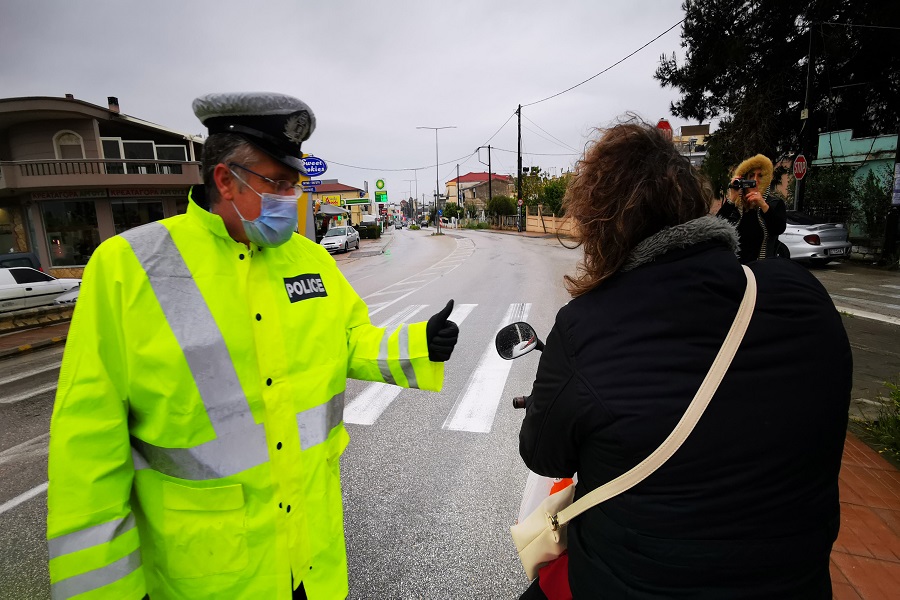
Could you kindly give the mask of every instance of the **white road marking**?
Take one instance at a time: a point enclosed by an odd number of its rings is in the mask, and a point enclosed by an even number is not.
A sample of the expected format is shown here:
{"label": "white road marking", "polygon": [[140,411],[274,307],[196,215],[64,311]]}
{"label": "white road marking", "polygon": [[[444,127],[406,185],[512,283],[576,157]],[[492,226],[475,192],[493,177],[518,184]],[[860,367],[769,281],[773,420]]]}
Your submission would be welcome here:
{"label": "white road marking", "polygon": [[409,307],[397,313],[392,317],[376,326],[388,329],[393,328],[401,323],[410,322],[411,318],[429,305],[410,305]]}
{"label": "white road marking", "polygon": [[843,312],[855,316],[892,324],[896,325],[900,325],[900,318],[861,310],[853,308],[840,306],[836,305],[835,307],[839,312]]}
{"label": "white road marking", "polygon": [[47,455],[48,447],[46,443],[49,438],[49,432],[36,437],[0,452],[0,466],[13,461],[18,458],[36,455]]}
{"label": "white road marking", "polygon": [[854,302],[869,306],[892,309],[895,310],[900,310],[900,305],[891,304],[856,298],[833,294],[829,294],[833,300],[839,300],[847,302]]}
{"label": "white road marking", "polygon": [[862,293],[892,298],[896,299],[900,299],[900,294],[893,294],[872,290],[868,290],[860,288],[844,288],[844,291]]}
{"label": "white road marking", "polygon": [[887,288],[900,290],[900,285],[884,284],[882,284],[881,287],[885,287]]}
{"label": "white road marking", "polygon": [[[494,341],[492,337],[479,362],[442,427],[442,429],[482,433],[489,433],[512,365],[512,361],[504,360],[497,354]],[[511,304],[498,330],[509,323],[526,320],[531,306],[529,303]]]}
{"label": "white road marking", "polygon": [[0,386],[27,378],[32,376],[41,374],[55,369],[59,369],[61,365],[61,360],[60,360],[53,363],[32,369],[27,371],[17,372],[16,374],[6,378],[0,379]]}
{"label": "white road marking", "polygon": [[400,285],[406,285],[417,280],[416,278],[426,277],[426,279],[418,279],[421,285],[405,293],[390,301],[368,306],[370,317],[421,289],[438,278],[458,267],[462,262],[453,262],[466,258],[474,253],[475,247],[471,240],[461,238],[456,240],[457,248],[453,253],[422,271],[364,297],[363,300],[373,297],[393,293],[403,293],[406,288],[399,290],[393,290],[389,288]]}
{"label": "white road marking", "polygon": [[[372,425],[396,398],[397,398],[404,388],[380,382],[373,382],[368,386],[346,406],[343,414],[345,423],[365,425]],[[456,304],[449,319],[460,325],[478,304]],[[414,314],[428,305],[413,305],[420,307],[410,313],[409,309],[400,312],[387,322],[401,322],[400,317],[405,314]]]}
{"label": "white road marking", "polygon": [[29,399],[49,391],[55,390],[57,386],[57,382],[54,382],[46,384],[40,387],[35,388],[14,396],[0,398],[0,404],[11,404]]}
{"label": "white road marking", "polygon": [[14,508],[36,496],[46,491],[49,483],[45,482],[28,491],[21,494],[1,505],[0,506],[0,515]]}

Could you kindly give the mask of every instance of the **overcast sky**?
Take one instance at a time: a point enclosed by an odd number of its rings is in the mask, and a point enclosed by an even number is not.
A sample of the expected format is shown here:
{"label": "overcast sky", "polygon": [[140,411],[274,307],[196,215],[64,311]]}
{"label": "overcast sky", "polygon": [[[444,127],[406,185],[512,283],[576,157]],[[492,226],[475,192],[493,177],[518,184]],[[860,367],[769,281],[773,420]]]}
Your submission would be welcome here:
{"label": "overcast sky", "polygon": [[[439,133],[440,170],[441,186],[457,172],[487,171],[473,151],[491,139],[494,172],[515,173],[516,105],[535,102],[574,86],[618,61],[683,19],[680,0],[493,1],[489,0],[319,0],[216,0],[1,0],[0,13],[0,97],[73,95],[78,99],[105,106],[107,96],[117,96],[123,113],[188,133],[206,133],[191,111],[191,100],[204,93],[226,91],[277,91],[306,100],[317,116],[317,130],[303,148],[330,164],[324,176],[359,187],[383,177],[392,202],[416,192],[430,196],[435,186],[435,133],[415,127],[457,126]],[[626,111],[634,111],[650,122],[666,117],[676,129],[686,123],[669,115],[669,105],[678,95],[652,79],[661,53],[680,52],[680,25],[618,66],[570,92],[523,109],[523,165],[538,165],[554,174],[573,165],[594,127],[606,125]]]}

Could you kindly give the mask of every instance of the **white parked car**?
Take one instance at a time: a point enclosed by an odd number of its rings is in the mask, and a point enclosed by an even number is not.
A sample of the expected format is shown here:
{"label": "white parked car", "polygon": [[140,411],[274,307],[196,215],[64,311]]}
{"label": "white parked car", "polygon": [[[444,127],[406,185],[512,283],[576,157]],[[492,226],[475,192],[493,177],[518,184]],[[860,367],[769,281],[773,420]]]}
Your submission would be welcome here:
{"label": "white parked car", "polygon": [[58,279],[40,271],[29,267],[14,267],[10,268],[0,268],[0,312],[5,312],[46,305],[52,305],[60,295],[80,285],[81,279]]}
{"label": "white parked car", "polygon": [[351,226],[341,226],[339,227],[333,227],[326,232],[320,243],[323,246],[330,252],[342,251],[347,252],[350,248],[354,248],[358,249],[360,244],[360,237],[358,232]]}
{"label": "white parked car", "polygon": [[786,231],[779,236],[779,241],[784,244],[781,254],[787,253],[787,257],[797,261],[807,261],[812,264],[825,264],[834,260],[848,258],[851,252],[851,244],[849,240],[849,232],[845,225],[840,223],[829,222],[794,211],[787,211],[786,220]]}

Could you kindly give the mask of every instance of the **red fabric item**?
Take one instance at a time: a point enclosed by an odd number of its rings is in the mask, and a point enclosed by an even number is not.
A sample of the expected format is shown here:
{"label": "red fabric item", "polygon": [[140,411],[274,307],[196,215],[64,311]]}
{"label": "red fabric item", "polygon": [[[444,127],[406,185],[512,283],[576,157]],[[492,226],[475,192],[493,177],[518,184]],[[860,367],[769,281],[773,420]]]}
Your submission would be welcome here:
{"label": "red fabric item", "polygon": [[568,555],[564,552],[560,556],[543,567],[539,571],[539,586],[549,600],[572,600],[572,593],[569,585],[568,574]]}

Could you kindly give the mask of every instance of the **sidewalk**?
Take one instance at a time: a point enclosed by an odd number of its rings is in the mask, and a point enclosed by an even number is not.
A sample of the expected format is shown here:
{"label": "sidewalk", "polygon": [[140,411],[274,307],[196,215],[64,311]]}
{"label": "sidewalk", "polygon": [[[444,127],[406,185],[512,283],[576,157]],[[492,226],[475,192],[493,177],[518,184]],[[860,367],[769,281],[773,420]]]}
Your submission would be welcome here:
{"label": "sidewalk", "polygon": [[[840,481],[841,530],[832,550],[830,567],[833,584],[833,597],[838,600],[894,600],[900,597],[900,471],[848,431],[842,461]],[[35,349],[63,343],[67,334],[69,323],[62,323],[46,327],[20,331],[0,336],[0,359]],[[4,362],[0,360],[0,373]]]}

